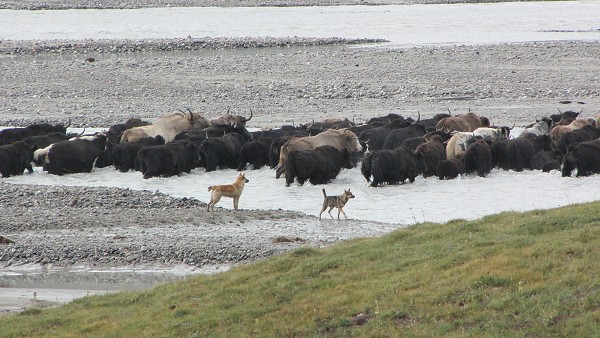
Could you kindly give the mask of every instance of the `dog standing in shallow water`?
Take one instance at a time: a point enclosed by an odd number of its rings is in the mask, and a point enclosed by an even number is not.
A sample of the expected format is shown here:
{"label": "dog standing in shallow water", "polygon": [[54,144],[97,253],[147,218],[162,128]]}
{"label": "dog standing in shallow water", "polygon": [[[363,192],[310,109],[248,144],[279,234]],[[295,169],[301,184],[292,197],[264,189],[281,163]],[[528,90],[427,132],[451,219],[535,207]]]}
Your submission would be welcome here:
{"label": "dog standing in shallow water", "polygon": [[334,219],[331,213],[333,208],[338,208],[338,220],[340,217],[340,211],[344,216],[347,220],[347,217],[343,209],[343,208],[350,198],[356,197],[349,191],[351,189],[345,190],[343,194],[335,196],[327,196],[325,189],[322,189],[324,197],[323,205],[321,211],[319,215],[319,219],[321,219],[321,214],[329,207],[328,213],[332,219]]}
{"label": "dog standing in shallow water", "polygon": [[245,185],[249,180],[245,178],[245,173],[240,173],[234,183],[230,184],[209,186],[207,191],[211,192],[211,199],[207,206],[207,211],[210,211],[212,206],[212,211],[214,211],[214,205],[219,202],[222,196],[229,197],[233,198],[233,205],[235,210],[238,210],[238,205],[239,199],[241,195]]}

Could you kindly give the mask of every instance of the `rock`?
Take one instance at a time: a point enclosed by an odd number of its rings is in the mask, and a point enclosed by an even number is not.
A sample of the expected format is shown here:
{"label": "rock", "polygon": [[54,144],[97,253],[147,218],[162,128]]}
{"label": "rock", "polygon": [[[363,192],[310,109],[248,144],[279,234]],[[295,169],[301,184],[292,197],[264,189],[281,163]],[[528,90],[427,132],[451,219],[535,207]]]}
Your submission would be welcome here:
{"label": "rock", "polygon": [[126,257],[126,261],[129,263],[133,262],[134,261],[139,260],[141,256],[140,254],[131,254]]}
{"label": "rock", "polygon": [[10,244],[15,242],[3,236],[0,236],[0,244]]}

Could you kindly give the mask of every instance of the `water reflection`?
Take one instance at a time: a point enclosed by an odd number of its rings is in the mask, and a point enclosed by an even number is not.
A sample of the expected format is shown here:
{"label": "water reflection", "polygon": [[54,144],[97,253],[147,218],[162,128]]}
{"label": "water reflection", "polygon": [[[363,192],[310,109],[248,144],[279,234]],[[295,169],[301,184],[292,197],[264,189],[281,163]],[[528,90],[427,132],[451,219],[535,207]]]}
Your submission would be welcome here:
{"label": "water reflection", "polygon": [[0,287],[11,288],[32,288],[55,289],[108,290],[109,291],[132,290],[140,290],[149,288],[165,282],[175,281],[185,277],[181,275],[166,273],[147,273],[125,272],[76,272],[62,271],[58,272],[11,275],[5,276],[0,274]]}
{"label": "water reflection", "polygon": [[85,267],[61,268],[48,265],[26,264],[26,265],[11,267],[3,267],[0,271],[0,290],[10,291],[12,289],[39,289],[52,290],[56,293],[69,293],[69,290],[86,290],[91,292],[100,291],[104,292],[113,291],[138,290],[148,289],[163,283],[180,280],[194,275],[205,274],[212,274],[229,270],[229,265],[219,265],[197,268],[185,266],[158,267],[131,267],[96,269]]}

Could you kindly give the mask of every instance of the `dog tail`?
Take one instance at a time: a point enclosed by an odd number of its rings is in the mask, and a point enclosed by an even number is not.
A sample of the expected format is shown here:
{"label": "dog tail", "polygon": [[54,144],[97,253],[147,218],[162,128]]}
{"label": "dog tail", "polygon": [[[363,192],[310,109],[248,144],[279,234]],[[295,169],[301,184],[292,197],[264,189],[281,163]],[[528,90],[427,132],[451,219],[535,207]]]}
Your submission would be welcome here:
{"label": "dog tail", "polygon": [[323,187],[322,191],[325,198],[327,197],[325,189]]}
{"label": "dog tail", "polygon": [[209,192],[214,189],[214,186],[209,186],[208,189]]}

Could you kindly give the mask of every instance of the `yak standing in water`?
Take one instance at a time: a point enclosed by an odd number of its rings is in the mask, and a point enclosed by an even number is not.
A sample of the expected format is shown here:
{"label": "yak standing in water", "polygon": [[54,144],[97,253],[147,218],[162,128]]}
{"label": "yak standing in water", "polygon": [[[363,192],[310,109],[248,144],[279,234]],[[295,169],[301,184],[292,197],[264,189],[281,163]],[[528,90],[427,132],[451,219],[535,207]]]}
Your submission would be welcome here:
{"label": "yak standing in water", "polygon": [[308,179],[311,184],[325,184],[336,178],[342,168],[352,168],[351,157],[347,149],[339,150],[331,146],[322,146],[309,150],[305,150],[293,151],[289,153],[286,163],[285,177],[286,179],[286,186],[290,186],[296,178],[301,186]]}
{"label": "yak standing in water", "polygon": [[572,144],[568,148],[563,161],[562,176],[567,177],[571,176],[573,170],[577,169],[576,177],[587,176],[597,173],[600,173],[600,140],[593,140],[595,141],[590,141]]}
{"label": "yak standing in water", "polygon": [[199,148],[200,162],[205,168],[206,172],[214,171],[220,168],[224,168],[237,169],[240,164],[240,157],[242,146],[248,141],[241,134],[235,133],[231,133],[221,137],[209,137],[201,142]]}
{"label": "yak standing in water", "polygon": [[22,175],[26,168],[30,174],[34,171],[31,165],[31,161],[33,157],[33,146],[21,141],[17,141],[10,144],[0,146],[0,174],[5,178],[15,175]]}
{"label": "yak standing in water", "polygon": [[424,162],[416,153],[403,147],[400,147],[392,150],[378,150],[367,153],[362,163],[361,171],[367,182],[371,182],[371,186],[374,187],[385,184],[393,184],[404,183],[407,178],[411,184],[424,168]]}
{"label": "yak standing in water", "polygon": [[287,141],[281,148],[278,166],[276,173],[276,178],[278,178],[285,172],[287,156],[290,152],[298,150],[310,150],[320,146],[329,145],[334,147],[339,150],[346,149],[351,153],[360,152],[362,149],[357,137],[353,132],[347,129],[336,130],[330,129],[313,136],[293,138]]}
{"label": "yak standing in water", "polygon": [[172,142],[161,145],[148,146],[139,150],[136,159],[136,170],[141,171],[144,179],[155,177],[168,177],[181,174],[183,172],[190,173],[192,169],[199,165],[198,152],[197,145],[191,142]]}
{"label": "yak standing in water", "polygon": [[487,141],[481,138],[477,138],[468,147],[465,153],[464,158],[464,165],[465,173],[477,172],[480,177],[485,177],[490,172],[493,167],[492,155],[491,150]]}
{"label": "yak standing in water", "polygon": [[441,136],[439,135],[432,135],[429,141],[418,146],[415,151],[424,163],[423,170],[423,176],[428,177],[436,175],[436,167],[439,162],[446,159],[446,147]]}
{"label": "yak standing in water", "polygon": [[160,135],[155,137],[146,137],[134,142],[126,142],[117,144],[112,151],[112,161],[115,168],[123,173],[135,168],[135,160],[139,150],[145,147],[165,144],[164,140]]}
{"label": "yak standing in water", "polygon": [[106,136],[103,132],[92,136],[85,136],[56,143],[51,146],[46,156],[44,166],[47,170],[49,174],[60,175],[67,173],[91,172],[95,162],[99,155],[105,150]]}
{"label": "yak standing in water", "polygon": [[14,128],[9,128],[0,130],[0,145],[7,145],[17,141],[19,141],[32,136],[44,135],[55,132],[66,134],[66,129],[70,126],[71,122],[70,119],[67,126],[58,124],[56,125],[51,125],[47,123],[32,124],[26,127]]}
{"label": "yak standing in water", "polygon": [[421,137],[426,135],[427,131],[424,125],[420,124],[420,115],[419,113],[418,118],[415,122],[408,126],[403,128],[396,129],[390,132],[386,138],[382,149],[394,149],[400,147],[405,140],[414,137]]}

